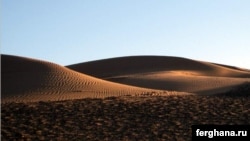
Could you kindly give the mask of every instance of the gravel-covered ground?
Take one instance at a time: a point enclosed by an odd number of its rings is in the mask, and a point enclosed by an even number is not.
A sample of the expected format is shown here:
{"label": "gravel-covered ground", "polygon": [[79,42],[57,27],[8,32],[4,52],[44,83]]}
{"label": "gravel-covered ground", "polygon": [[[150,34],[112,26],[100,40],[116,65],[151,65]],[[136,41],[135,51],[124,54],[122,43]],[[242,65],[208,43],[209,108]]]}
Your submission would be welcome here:
{"label": "gravel-covered ground", "polygon": [[66,101],[54,102],[20,103],[1,104],[1,139],[6,141],[15,140],[61,140],[59,141],[67,140],[71,141],[78,140],[102,140],[112,141],[127,140],[132,141],[145,140],[167,140],[172,141],[191,140],[191,125],[198,124],[250,124],[250,97],[209,96],[168,96],[164,97],[156,96],[146,97],[114,97],[102,99],[87,99]]}

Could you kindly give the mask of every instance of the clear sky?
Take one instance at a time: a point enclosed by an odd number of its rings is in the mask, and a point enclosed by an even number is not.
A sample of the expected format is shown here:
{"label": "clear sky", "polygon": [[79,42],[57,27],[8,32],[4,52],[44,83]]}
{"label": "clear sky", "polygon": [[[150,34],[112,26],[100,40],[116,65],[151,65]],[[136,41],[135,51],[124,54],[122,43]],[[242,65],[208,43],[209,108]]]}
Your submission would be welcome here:
{"label": "clear sky", "polygon": [[250,0],[1,0],[1,53],[15,55],[30,57],[49,61],[57,63],[61,65],[66,65],[83,62],[107,58],[134,55],[152,55],[175,56],[236,66],[250,69]]}

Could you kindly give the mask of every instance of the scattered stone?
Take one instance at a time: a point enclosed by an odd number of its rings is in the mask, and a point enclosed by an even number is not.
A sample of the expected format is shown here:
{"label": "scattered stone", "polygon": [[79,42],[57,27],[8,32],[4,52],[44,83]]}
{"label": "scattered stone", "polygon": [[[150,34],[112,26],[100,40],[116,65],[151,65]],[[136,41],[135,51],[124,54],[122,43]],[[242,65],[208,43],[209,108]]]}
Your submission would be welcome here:
{"label": "scattered stone", "polygon": [[186,140],[191,139],[191,126],[195,124],[250,124],[250,97],[214,96],[147,96],[143,96],[119,97],[111,97],[103,99],[87,99],[66,101],[50,102],[22,103],[10,103],[1,105],[1,136],[2,140],[103,140],[153,140]]}

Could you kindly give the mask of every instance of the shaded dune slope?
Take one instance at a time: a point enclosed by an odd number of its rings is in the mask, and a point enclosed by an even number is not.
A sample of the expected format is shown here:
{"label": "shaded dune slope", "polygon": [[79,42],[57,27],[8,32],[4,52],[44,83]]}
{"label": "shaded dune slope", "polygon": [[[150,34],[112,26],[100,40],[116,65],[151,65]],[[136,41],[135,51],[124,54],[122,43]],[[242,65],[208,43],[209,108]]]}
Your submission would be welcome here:
{"label": "shaded dune slope", "polygon": [[230,66],[222,65],[199,61],[183,58],[176,57],[154,56],[131,56],[127,57],[124,57],[107,59],[88,62],[71,65],[67,67],[73,70],[107,80],[124,84],[149,88],[166,90],[183,91],[195,93],[200,94],[213,94],[227,91],[233,87],[241,84],[245,82],[250,81],[250,71],[245,70]]}
{"label": "shaded dune slope", "polygon": [[91,75],[99,77],[111,77],[115,75],[124,75],[129,74],[144,73],[164,71],[191,71],[196,72],[203,76],[209,76],[232,77],[244,77],[242,78],[249,77],[250,79],[250,71],[248,71],[231,66],[221,65],[205,62],[199,61],[183,58],[178,57],[158,56],[129,56],[127,57],[122,57],[106,59],[87,62],[76,64],[71,65],[67,66],[69,68],[73,70]]}
{"label": "shaded dune slope", "polygon": [[[141,88],[129,86],[106,81],[73,71],[65,67],[52,63],[44,61],[21,57],[15,56],[5,55],[1,55],[2,69],[1,76],[2,74],[2,102],[20,101],[24,102],[35,101],[47,101],[45,100],[54,101],[72,99],[76,99],[88,97],[102,97],[124,95],[139,95],[145,93],[150,93],[154,91],[156,93],[161,93],[162,91]],[[164,94],[177,94],[177,92],[164,92]]]}
{"label": "shaded dune slope", "polygon": [[245,82],[247,83],[244,83],[240,85],[225,93],[220,93],[217,95],[221,96],[225,96],[240,97],[238,96],[245,97],[250,97],[250,82]]}

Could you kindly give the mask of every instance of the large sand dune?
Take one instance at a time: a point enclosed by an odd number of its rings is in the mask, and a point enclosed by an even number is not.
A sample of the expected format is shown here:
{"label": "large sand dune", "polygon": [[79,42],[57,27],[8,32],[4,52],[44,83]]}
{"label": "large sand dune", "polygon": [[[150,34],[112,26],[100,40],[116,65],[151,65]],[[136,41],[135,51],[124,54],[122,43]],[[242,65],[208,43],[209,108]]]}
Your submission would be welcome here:
{"label": "large sand dune", "polygon": [[[104,97],[124,95],[132,95],[149,94],[154,92],[154,94],[160,94],[162,91],[141,88],[123,85],[110,82],[96,78],[80,73],[71,70],[62,66],[52,63],[44,61],[21,57],[5,55],[1,55],[2,66],[2,70],[1,74],[2,76],[2,90],[1,94],[2,98],[2,102],[13,102],[49,101],[54,101],[72,99],[77,99],[89,97]],[[174,94],[182,94],[184,93],[172,92],[167,92],[165,91],[163,95]]]}
{"label": "large sand dune", "polygon": [[[227,124],[234,125],[249,124],[250,110],[250,81],[250,72],[239,68],[217,64],[174,57],[159,57],[153,56],[116,58],[77,64],[65,67],[49,62],[28,58],[6,55],[1,55],[1,109],[1,139],[6,140],[122,140],[184,140],[191,139],[191,126],[202,124]],[[216,94],[218,95],[199,96],[203,94]],[[140,86],[145,88],[134,87]],[[106,80],[112,80],[112,82]]]}
{"label": "large sand dune", "polygon": [[107,59],[88,62],[71,65],[67,67],[76,71],[97,77],[107,80],[124,84],[149,88],[167,90],[182,91],[200,94],[214,94],[224,92],[229,90],[233,87],[237,86],[245,82],[250,82],[250,71],[242,69],[235,67],[212,63],[193,60],[182,58],[174,57],[152,56],[131,56],[129,57],[124,57]]}
{"label": "large sand dune", "polygon": [[79,99],[89,97],[104,97],[128,95],[153,95],[188,94],[190,93],[201,94],[213,94],[222,93],[231,89],[243,83],[250,81],[250,72],[239,68],[211,63],[192,60],[183,58],[173,57],[147,56],[122,57],[76,64],[65,67],[49,62],[35,59],[8,55],[1,55],[2,68],[1,72],[2,82],[1,94],[2,98],[2,102],[19,102],[40,101],[53,101],[73,99]]}

